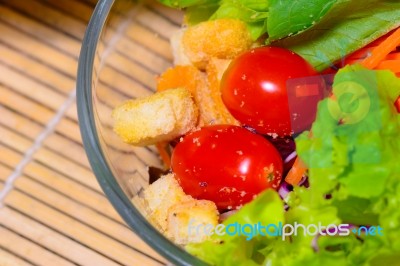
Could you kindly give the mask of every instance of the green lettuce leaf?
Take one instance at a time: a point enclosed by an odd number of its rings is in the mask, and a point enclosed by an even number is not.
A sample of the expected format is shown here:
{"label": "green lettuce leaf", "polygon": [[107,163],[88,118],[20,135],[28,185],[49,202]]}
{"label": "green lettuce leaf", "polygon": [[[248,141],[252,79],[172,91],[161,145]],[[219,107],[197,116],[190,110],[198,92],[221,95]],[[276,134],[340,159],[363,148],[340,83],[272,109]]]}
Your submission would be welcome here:
{"label": "green lettuce leaf", "polygon": [[392,0],[366,0],[361,2],[357,0],[315,0],[311,1],[305,0],[264,0],[260,1],[252,0],[158,0],[163,4],[175,8],[186,9],[187,22],[192,25],[208,20],[227,18],[239,19],[246,23],[254,41],[265,35],[267,44],[284,47],[294,51],[303,57],[319,71],[323,70],[347,55],[365,46],[379,37],[400,26],[400,2]]}
{"label": "green lettuce leaf", "polygon": [[215,12],[219,7],[219,6],[218,2],[210,2],[212,3],[205,4],[198,6],[191,6],[187,8],[186,9],[185,16],[186,14],[186,20],[189,25],[195,25],[201,22],[209,20],[210,18]]}
{"label": "green lettuce leaf", "polygon": [[270,41],[278,40],[287,36],[291,36],[307,29],[320,20],[337,0],[299,0],[295,1],[291,0],[270,0],[270,5],[268,23],[267,29]]}
{"label": "green lettuce leaf", "polygon": [[[400,188],[400,173],[397,158],[400,151],[400,117],[393,104],[400,93],[400,79],[396,78],[390,71],[370,71],[358,66],[350,66],[343,69],[336,75],[333,86],[333,92],[336,96],[339,108],[334,108],[334,103],[328,98],[319,104],[317,118],[312,127],[312,138],[306,131],[296,139],[297,151],[299,155],[309,167],[309,176],[310,188],[308,192],[313,195],[314,204],[323,206],[327,204],[337,209],[337,217],[343,222],[358,225],[380,225],[384,230],[384,236],[365,236],[362,242],[354,242],[351,251],[338,256],[346,261],[346,265],[383,265],[378,261],[395,261],[400,253],[400,242],[398,238],[400,234],[400,196],[397,192]],[[360,109],[359,120],[353,118],[352,113],[357,113]],[[321,200],[327,194],[331,195],[329,200]],[[343,245],[335,247],[342,252]],[[340,106],[341,97],[345,99]],[[339,239],[346,240],[351,236]],[[345,97],[352,94],[353,98]],[[324,240],[330,242],[333,238]]]}
{"label": "green lettuce leaf", "polygon": [[268,16],[268,1],[261,1],[239,0],[222,0],[219,7],[216,11],[210,18],[211,19],[231,18],[235,19],[239,19],[246,23],[251,34],[252,39],[255,40],[259,38],[263,34],[267,31],[266,23]]}
{"label": "green lettuce leaf", "polygon": [[[289,209],[284,212],[282,201],[274,191],[268,189],[228,219],[225,224],[236,223],[259,223],[265,224],[281,222],[288,224],[300,223],[306,225],[319,223],[322,225],[348,223],[356,225],[375,225],[383,228],[383,236],[357,235],[351,233],[346,236],[321,236],[317,238],[300,234],[291,237],[289,241],[283,241],[280,236],[255,236],[248,242],[244,236],[212,236],[210,240],[202,243],[188,245],[186,250],[213,265],[230,265],[317,266],[322,265],[327,266],[348,265],[361,266],[396,265],[400,258],[400,165],[397,160],[400,150],[400,117],[393,104],[400,92],[400,80],[388,71],[371,71],[358,66],[349,66],[337,72],[332,89],[338,102],[327,99],[321,101],[318,107],[317,117],[312,127],[312,136],[307,131],[296,138],[297,152],[309,168],[309,188],[295,187],[286,200]],[[317,239],[317,250],[313,249],[312,241]],[[364,156],[367,151],[369,156]]]}
{"label": "green lettuce leaf", "polygon": [[[246,236],[236,234],[232,236],[226,234],[221,236],[214,234],[211,239],[202,243],[190,244],[186,246],[186,250],[192,254],[202,259],[211,265],[225,266],[238,265],[259,265],[264,258],[259,250],[268,245],[272,241],[276,240],[263,236],[256,236],[250,240],[246,240]],[[262,224],[274,224],[283,223],[284,213],[283,203],[276,191],[272,190],[267,190],[249,204],[243,207],[240,211],[241,215],[234,215],[228,218],[224,223],[226,225],[238,223],[239,224],[256,224],[260,222]]]}
{"label": "green lettuce leaf", "polygon": [[[320,20],[320,21],[301,33],[272,44],[287,48],[294,51],[303,57],[318,70],[323,70],[335,62],[354,51],[359,49],[393,29],[400,26],[400,2],[391,0],[367,0],[363,1],[353,0],[337,0]],[[282,31],[283,26],[278,28],[274,32]],[[283,20],[283,17],[278,19]]]}

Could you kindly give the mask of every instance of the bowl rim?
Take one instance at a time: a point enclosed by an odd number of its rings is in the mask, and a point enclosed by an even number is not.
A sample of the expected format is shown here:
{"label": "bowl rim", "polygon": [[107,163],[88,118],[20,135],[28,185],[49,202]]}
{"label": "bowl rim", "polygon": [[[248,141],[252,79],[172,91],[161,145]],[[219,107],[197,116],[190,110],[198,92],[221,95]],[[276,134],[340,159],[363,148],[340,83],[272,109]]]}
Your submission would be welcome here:
{"label": "bowl rim", "polygon": [[177,265],[207,265],[207,264],[175,245],[149,223],[133,205],[121,188],[115,178],[112,171],[108,165],[100,144],[99,135],[96,128],[92,94],[92,81],[93,67],[96,52],[96,48],[104,25],[115,0],[99,0],[92,14],[83,39],[78,62],[77,81],[77,103],[78,121],[84,148],[92,169],[102,189],[113,206],[133,231],[151,247],[168,260]]}

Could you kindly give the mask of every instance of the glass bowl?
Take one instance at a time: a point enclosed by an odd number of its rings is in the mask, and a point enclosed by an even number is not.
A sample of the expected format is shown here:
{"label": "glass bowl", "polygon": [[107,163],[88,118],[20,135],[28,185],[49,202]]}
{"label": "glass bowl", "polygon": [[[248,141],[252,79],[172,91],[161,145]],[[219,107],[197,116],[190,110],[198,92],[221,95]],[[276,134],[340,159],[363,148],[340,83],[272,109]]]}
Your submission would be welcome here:
{"label": "glass bowl", "polygon": [[155,77],[172,64],[172,54],[169,42],[170,35],[180,27],[183,15],[180,11],[173,10],[151,1],[107,0],[99,0],[87,28],[80,53],[77,84],[77,103],[80,127],[85,149],[93,170],[102,188],[110,201],[131,229],[153,248],[171,262],[177,265],[206,265],[168,240],[143,217],[144,208],[138,202],[132,203],[132,197],[140,193],[148,183],[147,166],[161,167],[161,162],[155,147],[133,147],[124,143],[113,133],[111,114],[113,108],[125,100],[149,95],[155,91]]}

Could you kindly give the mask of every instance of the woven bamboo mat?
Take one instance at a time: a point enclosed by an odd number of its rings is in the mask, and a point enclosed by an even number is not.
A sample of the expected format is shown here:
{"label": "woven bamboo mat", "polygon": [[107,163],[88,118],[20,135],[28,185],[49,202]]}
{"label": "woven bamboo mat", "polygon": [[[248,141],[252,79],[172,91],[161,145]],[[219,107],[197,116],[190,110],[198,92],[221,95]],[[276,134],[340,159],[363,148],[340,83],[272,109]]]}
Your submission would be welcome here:
{"label": "woven bamboo mat", "polygon": [[74,91],[79,50],[87,23],[97,0],[0,0],[0,194],[0,266],[29,265],[165,265],[167,262],[135,235],[124,223],[103,194],[91,170],[83,148],[78,126]]}

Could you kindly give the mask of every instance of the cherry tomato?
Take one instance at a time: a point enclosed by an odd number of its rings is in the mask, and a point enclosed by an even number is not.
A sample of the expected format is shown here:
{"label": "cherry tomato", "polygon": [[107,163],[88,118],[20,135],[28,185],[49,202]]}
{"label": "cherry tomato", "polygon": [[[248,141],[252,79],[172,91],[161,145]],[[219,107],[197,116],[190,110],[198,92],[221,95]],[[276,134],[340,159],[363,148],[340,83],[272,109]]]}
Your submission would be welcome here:
{"label": "cherry tomato", "polygon": [[187,135],[177,144],[172,153],[171,164],[172,170],[183,189],[186,193],[198,199],[206,199],[215,202],[219,210],[227,210],[235,208],[252,200],[255,195],[268,188],[277,189],[282,178],[282,160],[279,153],[271,143],[261,136],[253,133],[246,129],[237,126],[225,125],[206,126]]}
{"label": "cherry tomato", "polygon": [[318,101],[322,99],[324,87],[323,80],[312,67],[312,66],[301,57],[291,51],[277,47],[259,47],[244,53],[233,60],[224,74],[221,84],[221,91],[223,101],[233,116],[245,125],[252,127],[258,132],[264,134],[276,134],[280,136],[287,136],[305,130],[314,121]]}

